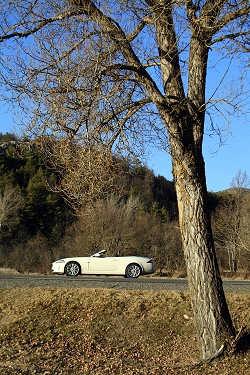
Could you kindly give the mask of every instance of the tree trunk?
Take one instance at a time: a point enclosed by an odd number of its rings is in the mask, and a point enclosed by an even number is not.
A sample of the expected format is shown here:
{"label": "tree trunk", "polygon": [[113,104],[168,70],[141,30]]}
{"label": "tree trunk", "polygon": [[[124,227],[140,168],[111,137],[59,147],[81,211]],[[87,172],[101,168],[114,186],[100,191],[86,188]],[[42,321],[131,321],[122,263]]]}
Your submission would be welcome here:
{"label": "tree trunk", "polygon": [[172,139],[172,158],[179,212],[179,220],[183,246],[186,263],[194,317],[202,359],[207,359],[216,356],[226,343],[229,340],[235,335],[234,329],[226,302],[214,248],[210,219],[208,209],[204,162],[201,151],[197,154],[197,149],[193,150],[189,142],[189,147],[178,147],[178,143]]}

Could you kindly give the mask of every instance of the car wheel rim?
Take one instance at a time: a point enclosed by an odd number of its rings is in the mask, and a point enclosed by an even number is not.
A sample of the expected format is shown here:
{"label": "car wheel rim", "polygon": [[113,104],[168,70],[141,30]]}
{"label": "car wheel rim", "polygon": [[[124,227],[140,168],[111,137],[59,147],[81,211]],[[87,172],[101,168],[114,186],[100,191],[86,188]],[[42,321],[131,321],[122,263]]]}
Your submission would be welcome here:
{"label": "car wheel rim", "polygon": [[67,273],[72,276],[78,275],[79,271],[79,266],[76,264],[70,264],[67,268]]}
{"label": "car wheel rim", "polygon": [[128,272],[129,277],[134,278],[138,277],[140,274],[140,268],[136,265],[131,265],[130,267],[129,265]]}

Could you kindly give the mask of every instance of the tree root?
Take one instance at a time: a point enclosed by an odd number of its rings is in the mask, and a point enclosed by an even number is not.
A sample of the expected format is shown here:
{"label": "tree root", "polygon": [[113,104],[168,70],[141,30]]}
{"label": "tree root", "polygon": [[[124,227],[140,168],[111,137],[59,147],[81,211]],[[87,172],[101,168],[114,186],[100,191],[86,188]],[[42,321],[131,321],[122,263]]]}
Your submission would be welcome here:
{"label": "tree root", "polygon": [[250,333],[245,331],[246,327],[242,325],[236,335],[233,339],[229,341],[229,340],[222,344],[222,345],[219,349],[216,354],[211,357],[192,364],[189,364],[185,366],[175,366],[175,368],[178,367],[183,368],[183,367],[187,368],[191,370],[191,369],[199,367],[205,364],[211,363],[215,360],[224,355],[230,356],[242,350],[241,345],[242,347],[242,341],[245,341],[246,337],[250,336]]}
{"label": "tree root", "polygon": [[221,356],[225,353],[226,346],[224,343],[219,349],[216,354],[211,357],[205,359],[200,361],[193,364],[188,365],[189,368],[195,368],[212,362]]}

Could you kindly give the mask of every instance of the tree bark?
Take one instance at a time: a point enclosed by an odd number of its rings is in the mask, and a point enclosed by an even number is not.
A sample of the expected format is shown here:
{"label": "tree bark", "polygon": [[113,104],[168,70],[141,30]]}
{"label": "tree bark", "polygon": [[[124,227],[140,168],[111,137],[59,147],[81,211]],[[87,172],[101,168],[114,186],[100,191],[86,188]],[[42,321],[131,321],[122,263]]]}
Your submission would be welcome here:
{"label": "tree bark", "polygon": [[208,211],[205,171],[202,153],[195,157],[197,151],[180,148],[176,142],[172,139],[172,159],[179,212],[179,220],[183,246],[187,269],[193,312],[202,359],[208,359],[216,356],[217,354],[235,334],[234,329],[226,301],[214,248],[209,212]]}

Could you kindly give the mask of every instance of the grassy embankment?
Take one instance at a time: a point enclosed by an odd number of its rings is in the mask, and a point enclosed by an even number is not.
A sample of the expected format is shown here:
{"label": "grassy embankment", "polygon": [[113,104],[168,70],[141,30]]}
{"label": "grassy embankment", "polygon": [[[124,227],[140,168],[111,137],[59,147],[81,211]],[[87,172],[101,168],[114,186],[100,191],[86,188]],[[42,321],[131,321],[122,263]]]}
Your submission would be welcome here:
{"label": "grassy embankment", "polygon": [[198,366],[192,366],[199,358],[188,293],[183,293],[164,291],[129,291],[97,289],[66,289],[14,288],[0,291],[0,375],[22,374],[67,375],[73,374],[82,375],[110,375],[114,374],[125,375],[129,374],[166,375],[202,374],[237,375],[250,375],[250,345],[247,341],[250,337],[250,316],[249,312],[250,300],[250,293],[227,294],[230,310],[237,329],[244,325],[246,329],[245,339],[242,343],[241,350],[236,354],[227,355],[211,363]]}

